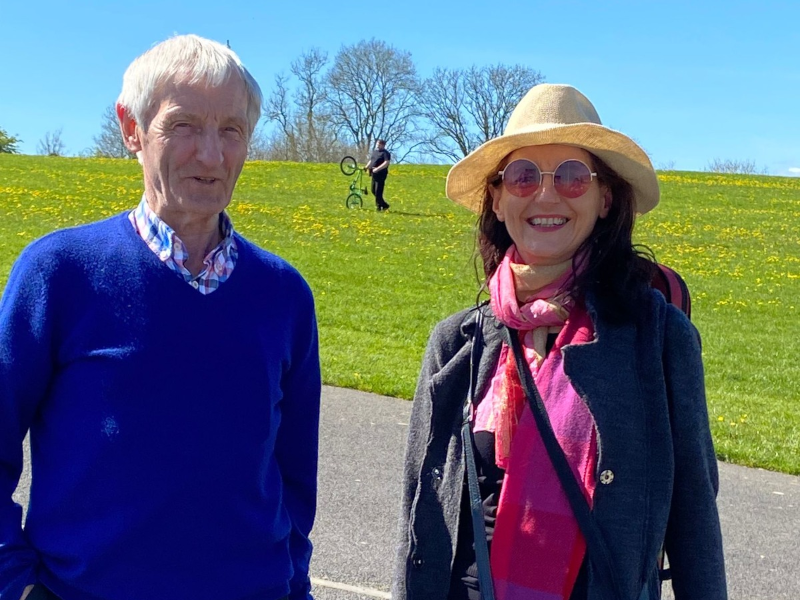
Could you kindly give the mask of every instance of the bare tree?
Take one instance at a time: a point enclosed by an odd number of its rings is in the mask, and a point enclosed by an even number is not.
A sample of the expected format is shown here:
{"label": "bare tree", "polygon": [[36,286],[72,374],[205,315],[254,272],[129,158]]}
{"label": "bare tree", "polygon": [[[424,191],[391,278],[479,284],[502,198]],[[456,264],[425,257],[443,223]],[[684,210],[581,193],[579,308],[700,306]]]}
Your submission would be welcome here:
{"label": "bare tree", "polygon": [[425,146],[429,152],[457,161],[486,141],[501,135],[513,110],[523,96],[535,85],[544,81],[544,77],[536,70],[520,65],[508,66],[500,64],[479,68],[474,66],[467,70],[439,68],[424,83],[420,97],[421,112],[431,126],[430,138]]}
{"label": "bare tree", "polygon": [[313,48],[291,64],[292,73],[299,79],[300,85],[294,100],[298,110],[296,122],[296,130],[298,147],[301,153],[310,159],[321,162],[328,162],[334,158],[330,156],[331,145],[337,145],[338,139],[326,102],[327,98],[327,90],[323,70],[328,61],[328,54]]}
{"label": "bare tree", "polygon": [[[266,101],[264,111],[267,118],[277,124],[280,133],[272,140],[283,139],[282,146],[287,149],[287,153],[295,155],[296,139],[295,122],[290,103],[288,85],[289,78],[283,74],[278,74],[275,80],[275,88]],[[280,160],[294,160],[288,155]]]}
{"label": "bare tree", "polygon": [[263,136],[260,141],[268,160],[289,160],[303,162],[326,162],[337,161],[348,149],[347,145],[341,140],[333,120],[327,99],[328,95],[327,84],[323,71],[328,61],[327,54],[317,49],[312,49],[291,63],[291,71],[298,82],[297,88],[290,92],[290,78],[283,74],[276,76],[275,87],[265,103],[265,114],[270,121],[276,124],[276,131],[270,136]]}
{"label": "bare tree", "polygon": [[63,127],[51,132],[49,130],[39,142],[37,146],[37,150],[38,154],[50,156],[63,156],[65,153],[65,146],[61,138]]}
{"label": "bare tree", "polygon": [[410,54],[399,50],[381,41],[373,39],[341,48],[327,76],[328,88],[328,100],[334,124],[348,136],[350,142],[356,147],[359,156],[366,156],[376,139],[385,139],[388,146],[396,151],[403,149],[404,154],[396,153],[396,160],[400,161],[419,144],[417,97],[420,87],[415,67]]}
{"label": "bare tree", "polygon": [[470,130],[469,116],[466,110],[466,97],[463,71],[437,68],[431,77],[424,82],[420,96],[421,112],[431,125],[431,135],[425,146],[432,154],[443,156],[454,161],[468,154],[477,145],[477,134]]}
{"label": "bare tree", "polygon": [[706,172],[736,174],[768,174],[768,168],[759,169],[756,165],[755,161],[751,160],[746,160],[722,159],[716,158],[708,163],[705,169]]}
{"label": "bare tree", "polygon": [[269,151],[270,139],[262,126],[257,126],[250,138],[248,148],[248,160],[270,160]]}
{"label": "bare tree", "polygon": [[656,168],[661,171],[668,171],[675,170],[675,164],[676,164],[674,160],[669,160],[665,161],[657,162]]}
{"label": "bare tree", "polygon": [[124,144],[114,105],[112,104],[104,110],[101,120],[101,129],[99,135],[93,137],[94,145],[91,150],[91,155],[100,157],[119,158],[134,158],[136,154],[130,153]]}

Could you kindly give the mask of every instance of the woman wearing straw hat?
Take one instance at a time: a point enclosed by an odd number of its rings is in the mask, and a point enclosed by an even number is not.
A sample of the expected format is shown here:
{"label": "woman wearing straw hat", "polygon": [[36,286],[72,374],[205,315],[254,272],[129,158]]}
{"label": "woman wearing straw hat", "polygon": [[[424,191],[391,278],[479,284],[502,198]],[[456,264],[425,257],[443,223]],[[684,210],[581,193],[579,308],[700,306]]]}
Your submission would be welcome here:
{"label": "woman wearing straw hat", "polygon": [[643,599],[660,597],[662,548],[666,550],[676,599],[725,599],[726,587],[716,496],[718,476],[706,409],[699,335],[685,316],[649,286],[659,266],[631,245],[634,217],[656,207],[660,194],[655,172],[645,152],[627,136],[603,126],[591,102],[571,86],[542,84],[533,88],[517,106],[503,135],[482,145],[452,168],[447,179],[447,196],[478,214],[478,247],[486,275],[490,302],[453,315],[436,326],[428,345],[413,406],[405,465],[394,600],[444,599],[552,600]]}

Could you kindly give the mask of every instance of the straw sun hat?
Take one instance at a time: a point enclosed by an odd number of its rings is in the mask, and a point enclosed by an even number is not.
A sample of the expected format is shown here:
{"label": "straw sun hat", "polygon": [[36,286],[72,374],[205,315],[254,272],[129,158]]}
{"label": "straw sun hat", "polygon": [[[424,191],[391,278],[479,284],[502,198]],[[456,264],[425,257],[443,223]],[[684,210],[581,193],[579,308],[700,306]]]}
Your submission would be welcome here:
{"label": "straw sun hat", "polygon": [[447,175],[446,194],[450,199],[475,212],[480,211],[488,176],[498,168],[500,161],[510,153],[522,147],[552,144],[560,144],[580,147],[596,155],[633,187],[636,213],[646,213],[657,205],[659,198],[659,188],[655,171],[646,153],[633,140],[621,133],[603,126],[594,107],[586,97],[572,86],[557,84],[541,84],[532,88],[514,109],[503,135],[486,142],[453,166]]}

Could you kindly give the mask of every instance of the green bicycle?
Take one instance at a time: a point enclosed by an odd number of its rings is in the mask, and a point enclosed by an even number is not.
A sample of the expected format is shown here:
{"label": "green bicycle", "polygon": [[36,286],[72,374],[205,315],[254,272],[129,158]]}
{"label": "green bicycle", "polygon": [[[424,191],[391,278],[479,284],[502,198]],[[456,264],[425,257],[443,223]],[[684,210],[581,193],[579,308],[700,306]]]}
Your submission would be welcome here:
{"label": "green bicycle", "polygon": [[344,202],[347,208],[363,207],[363,197],[368,195],[368,191],[363,182],[363,178],[364,170],[358,167],[356,159],[351,156],[344,156],[340,163],[340,168],[343,174],[347,176],[355,175],[349,186],[349,194]]}

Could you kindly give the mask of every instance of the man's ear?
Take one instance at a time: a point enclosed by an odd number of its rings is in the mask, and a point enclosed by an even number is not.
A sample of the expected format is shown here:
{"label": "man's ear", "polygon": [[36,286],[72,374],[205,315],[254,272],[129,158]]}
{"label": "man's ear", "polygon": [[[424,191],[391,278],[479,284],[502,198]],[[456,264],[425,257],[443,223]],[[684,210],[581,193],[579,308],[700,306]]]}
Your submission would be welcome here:
{"label": "man's ear", "polygon": [[124,144],[130,152],[135,153],[142,150],[142,146],[139,133],[141,131],[137,127],[137,123],[128,109],[117,102],[116,109]]}

